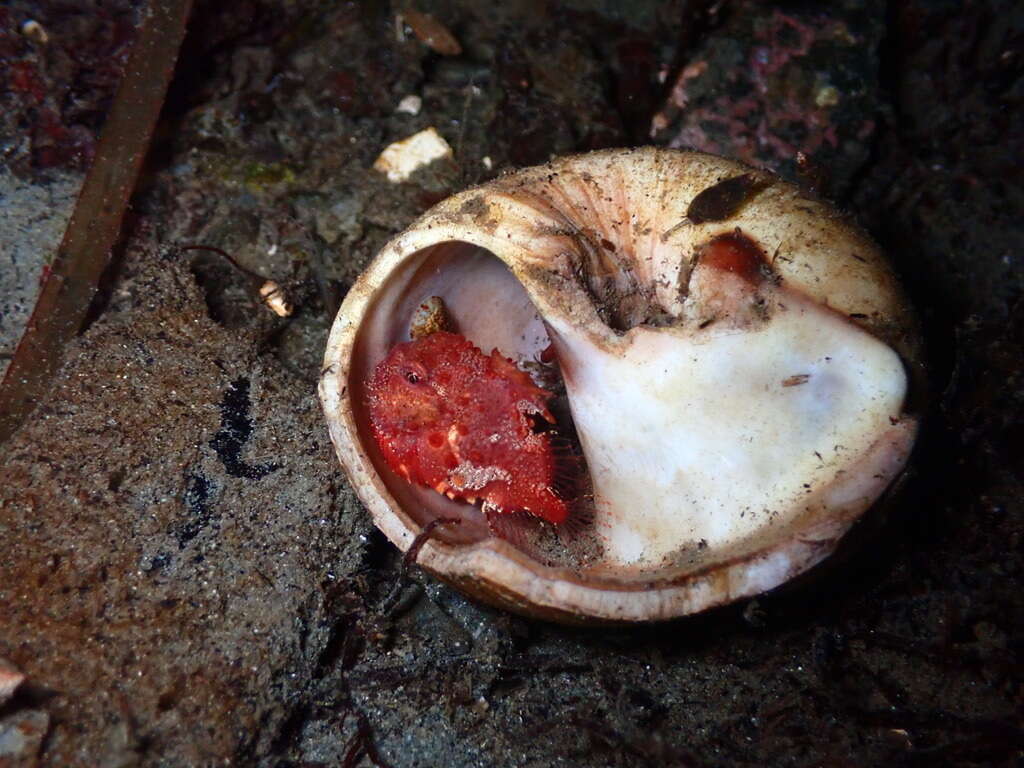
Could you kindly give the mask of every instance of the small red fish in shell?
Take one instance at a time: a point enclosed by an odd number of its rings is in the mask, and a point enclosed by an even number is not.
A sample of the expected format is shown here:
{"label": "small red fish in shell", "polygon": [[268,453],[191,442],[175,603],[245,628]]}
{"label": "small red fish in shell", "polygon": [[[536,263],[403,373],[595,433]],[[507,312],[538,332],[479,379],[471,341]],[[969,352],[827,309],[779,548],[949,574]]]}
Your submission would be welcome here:
{"label": "small red fish in shell", "polygon": [[451,498],[473,503],[480,501],[485,513],[525,512],[556,525],[564,522],[569,514],[569,505],[556,490],[559,472],[559,454],[547,426],[556,422],[547,406],[553,394],[537,386],[530,377],[496,349],[487,355],[461,335],[441,330],[395,346],[375,368],[367,384],[369,412],[373,433],[388,466],[410,482],[426,486]]}

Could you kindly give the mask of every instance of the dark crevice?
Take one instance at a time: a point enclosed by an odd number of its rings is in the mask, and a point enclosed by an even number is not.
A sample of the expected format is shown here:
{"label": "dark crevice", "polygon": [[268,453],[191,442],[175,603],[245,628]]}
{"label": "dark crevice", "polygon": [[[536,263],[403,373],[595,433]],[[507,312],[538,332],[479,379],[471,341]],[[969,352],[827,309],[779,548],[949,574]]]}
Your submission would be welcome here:
{"label": "dark crevice", "polygon": [[311,702],[305,701],[294,707],[282,724],[270,748],[272,754],[279,754],[291,748],[297,741],[301,735],[306,722],[312,711]]}
{"label": "dark crevice", "polygon": [[[210,481],[204,476],[198,473],[189,474],[183,500],[190,517],[186,522],[175,527],[172,532],[179,544],[179,549],[183,549],[193,539],[210,523],[214,515],[209,503],[211,487]],[[161,567],[164,563],[157,564],[159,557],[153,560],[152,571]]]}
{"label": "dark crevice", "polygon": [[243,377],[235,380],[226,391],[220,405],[221,415],[221,428],[214,436],[210,444],[230,476],[251,479],[259,479],[278,469],[280,465],[273,463],[249,464],[241,458],[243,448],[253,432],[253,423],[249,415],[251,407],[249,380]]}

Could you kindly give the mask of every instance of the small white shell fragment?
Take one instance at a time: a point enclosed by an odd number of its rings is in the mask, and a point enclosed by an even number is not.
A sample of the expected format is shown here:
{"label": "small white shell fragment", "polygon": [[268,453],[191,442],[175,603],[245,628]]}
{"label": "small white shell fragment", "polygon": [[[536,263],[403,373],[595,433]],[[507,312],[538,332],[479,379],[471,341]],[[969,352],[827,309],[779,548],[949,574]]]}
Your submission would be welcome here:
{"label": "small white shell fragment", "polygon": [[0,657],[0,705],[4,704],[13,694],[26,677],[11,664]]}
{"label": "small white shell fragment", "polygon": [[271,310],[280,317],[286,317],[291,315],[293,310],[292,306],[286,299],[279,285],[275,281],[268,280],[260,287],[259,292],[260,296]]}
{"label": "small white shell fragment", "polygon": [[453,156],[451,147],[438,133],[434,127],[429,127],[403,140],[391,144],[383,151],[374,164],[374,169],[387,175],[388,180],[393,183],[405,182],[416,170],[442,158],[449,158]]}
{"label": "small white shell fragment", "polygon": [[24,22],[20,29],[21,34],[38,43],[43,45],[47,44],[49,40],[49,36],[45,28],[37,21],[31,19]]}
{"label": "small white shell fragment", "polygon": [[422,105],[422,101],[421,97],[415,94],[411,94],[402,98],[396,108],[396,112],[412,115],[418,115],[421,110]]}
{"label": "small white shell fragment", "polygon": [[840,92],[835,86],[829,85],[825,85],[817,90],[814,97],[815,104],[819,107],[824,108],[835,107],[840,101]]}

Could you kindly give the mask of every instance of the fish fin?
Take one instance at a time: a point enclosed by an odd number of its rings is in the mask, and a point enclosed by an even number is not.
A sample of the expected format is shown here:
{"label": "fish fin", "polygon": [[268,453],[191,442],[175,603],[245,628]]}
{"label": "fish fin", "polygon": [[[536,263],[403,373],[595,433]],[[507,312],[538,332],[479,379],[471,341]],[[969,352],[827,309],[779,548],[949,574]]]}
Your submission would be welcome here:
{"label": "fish fin", "polygon": [[531,542],[531,534],[539,524],[538,518],[524,511],[504,511],[494,505],[490,505],[485,502],[481,507],[487,520],[489,529],[493,535],[506,541],[519,550],[530,554],[534,554],[534,548]]}

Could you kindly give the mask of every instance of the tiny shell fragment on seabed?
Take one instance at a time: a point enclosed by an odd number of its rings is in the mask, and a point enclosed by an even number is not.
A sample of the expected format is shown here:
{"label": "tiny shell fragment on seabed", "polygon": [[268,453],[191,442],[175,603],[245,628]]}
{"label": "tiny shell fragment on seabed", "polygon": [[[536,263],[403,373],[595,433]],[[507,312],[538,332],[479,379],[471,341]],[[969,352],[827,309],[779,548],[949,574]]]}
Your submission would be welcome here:
{"label": "tiny shell fragment on seabed", "polygon": [[14,693],[17,688],[24,680],[26,677],[11,664],[0,657],[0,705],[3,705]]}
{"label": "tiny shell fragment on seabed", "polygon": [[418,169],[442,158],[449,158],[453,156],[451,147],[438,133],[434,127],[429,127],[403,140],[394,143],[385,148],[374,164],[374,169],[387,175],[389,181],[396,183],[404,182]]}
{"label": "tiny shell fragment on seabed", "polygon": [[422,107],[422,98],[415,94],[411,94],[402,98],[395,110],[398,113],[413,115],[418,115]]}
{"label": "tiny shell fragment on seabed", "polygon": [[401,21],[408,25],[418,39],[433,51],[445,56],[457,56],[461,54],[462,48],[458,41],[446,27],[429,14],[419,12],[413,9],[406,9],[400,13]]}

